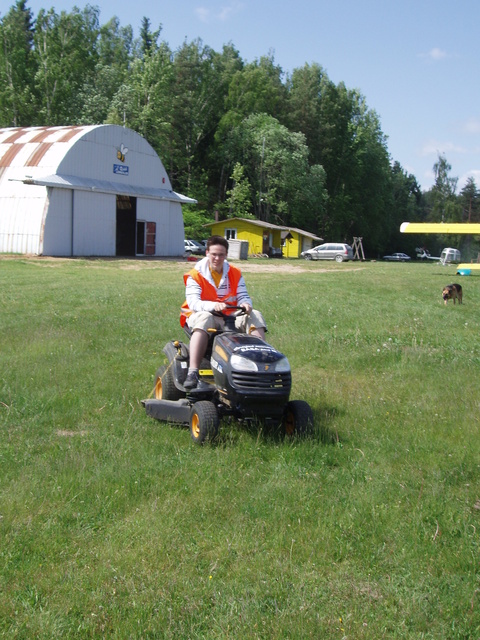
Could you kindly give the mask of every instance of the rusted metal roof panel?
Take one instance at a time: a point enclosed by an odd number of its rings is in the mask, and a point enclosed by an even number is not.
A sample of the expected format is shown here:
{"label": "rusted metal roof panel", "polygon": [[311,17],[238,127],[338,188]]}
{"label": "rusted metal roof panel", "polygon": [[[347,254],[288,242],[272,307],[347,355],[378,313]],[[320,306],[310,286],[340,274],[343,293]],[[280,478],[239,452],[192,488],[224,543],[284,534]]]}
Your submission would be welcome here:
{"label": "rusted metal roof panel", "polygon": [[51,132],[50,128],[46,127],[45,128],[41,128],[37,134],[32,138],[28,141],[33,142],[44,142],[47,137],[51,134]]}
{"label": "rusted metal roof panel", "polygon": [[43,158],[53,145],[55,143],[48,143],[42,142],[35,150],[24,165],[28,167],[38,166]]}
{"label": "rusted metal roof panel", "polygon": [[[11,133],[12,129],[7,130],[3,130],[7,135],[3,142],[7,143],[11,143],[15,142],[21,137],[25,134],[26,129],[22,128],[21,128],[8,135],[9,130]],[[2,131],[1,129],[0,132]]]}
{"label": "rusted metal roof panel", "polygon": [[[70,127],[37,127],[14,129],[0,129],[0,162],[2,167],[18,166],[19,158],[23,158],[23,166],[49,166],[54,172],[58,164],[68,152],[78,136],[80,137],[92,130],[93,126],[74,126]],[[55,146],[55,153],[51,154],[48,152]],[[48,156],[49,165],[45,164]]]}
{"label": "rusted metal roof panel", "polygon": [[9,146],[5,145],[0,145],[0,154],[3,150],[3,153],[0,158],[0,166],[5,168],[11,166],[17,154],[22,150],[22,146],[13,144]]}

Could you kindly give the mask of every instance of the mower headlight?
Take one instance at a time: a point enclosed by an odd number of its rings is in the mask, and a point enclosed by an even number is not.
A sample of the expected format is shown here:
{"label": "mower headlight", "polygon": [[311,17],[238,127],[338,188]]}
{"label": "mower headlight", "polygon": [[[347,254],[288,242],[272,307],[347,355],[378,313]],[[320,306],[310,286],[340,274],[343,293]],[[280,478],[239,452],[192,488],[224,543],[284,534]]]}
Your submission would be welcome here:
{"label": "mower headlight", "polygon": [[246,372],[257,372],[258,370],[257,364],[253,361],[237,354],[233,354],[230,361],[233,369],[237,371]]}
{"label": "mower headlight", "polygon": [[275,365],[275,371],[278,372],[284,373],[285,372],[289,372],[290,370],[290,365],[288,359],[284,357],[278,361]]}

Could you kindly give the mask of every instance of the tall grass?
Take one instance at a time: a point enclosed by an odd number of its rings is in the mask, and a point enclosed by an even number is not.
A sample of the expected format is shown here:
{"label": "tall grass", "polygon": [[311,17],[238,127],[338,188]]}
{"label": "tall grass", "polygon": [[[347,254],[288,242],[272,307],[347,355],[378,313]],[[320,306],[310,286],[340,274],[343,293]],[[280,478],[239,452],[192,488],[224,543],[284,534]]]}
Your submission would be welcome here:
{"label": "tall grass", "polygon": [[187,430],[147,418],[140,401],[151,393],[154,372],[163,359],[162,345],[173,337],[181,337],[177,314],[183,298],[182,273],[187,265],[173,262],[58,260],[14,258],[0,260],[1,307],[0,360],[0,636],[7,638],[448,638],[480,638],[479,532],[480,528],[479,384],[480,362],[480,278],[463,278],[464,305],[442,305],[441,287],[457,279],[453,267],[418,264],[353,263],[336,265],[272,262],[280,271],[245,273],[251,294],[269,322],[269,340],[290,358],[294,382],[292,397],[308,400],[315,412],[317,432],[314,438],[281,442],[226,420],[217,443],[199,448],[192,443]]}

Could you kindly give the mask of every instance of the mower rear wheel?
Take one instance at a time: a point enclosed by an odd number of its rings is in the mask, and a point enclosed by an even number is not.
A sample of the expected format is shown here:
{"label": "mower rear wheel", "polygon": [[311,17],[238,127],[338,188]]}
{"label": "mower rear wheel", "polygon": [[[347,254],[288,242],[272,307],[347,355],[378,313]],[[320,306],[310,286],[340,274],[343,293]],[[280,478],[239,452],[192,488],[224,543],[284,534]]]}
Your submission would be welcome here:
{"label": "mower rear wheel", "polygon": [[218,433],[219,423],[219,418],[217,410],[214,404],[209,401],[197,401],[192,407],[190,415],[190,430],[193,441],[198,444],[202,444],[206,439],[213,440]]}
{"label": "mower rear wheel", "polygon": [[301,400],[289,401],[285,407],[282,425],[285,435],[290,436],[305,436],[313,433],[314,423],[313,411],[307,402]]}
{"label": "mower rear wheel", "polygon": [[175,401],[180,399],[182,397],[182,393],[176,388],[171,367],[167,365],[163,365],[157,369],[155,376],[154,395],[155,399],[162,400],[171,400]]}

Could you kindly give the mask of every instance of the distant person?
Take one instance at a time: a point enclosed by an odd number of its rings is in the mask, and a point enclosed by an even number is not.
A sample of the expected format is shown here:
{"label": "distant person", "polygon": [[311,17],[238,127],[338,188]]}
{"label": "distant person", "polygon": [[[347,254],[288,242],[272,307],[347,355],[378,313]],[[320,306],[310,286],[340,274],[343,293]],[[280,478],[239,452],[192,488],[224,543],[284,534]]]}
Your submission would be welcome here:
{"label": "distant person", "polygon": [[207,240],[206,257],[199,261],[191,271],[184,275],[186,290],[186,300],[182,308],[180,320],[182,327],[186,323],[192,331],[190,342],[190,359],[188,373],[183,386],[187,389],[193,389],[198,385],[200,364],[207,350],[209,329],[223,329],[224,321],[221,317],[213,315],[212,311],[228,313],[227,306],[240,306],[245,310],[245,314],[235,318],[236,330],[265,339],[266,324],[261,313],[253,309],[253,305],[240,270],[227,262],[228,242],[223,236],[214,235]]}

